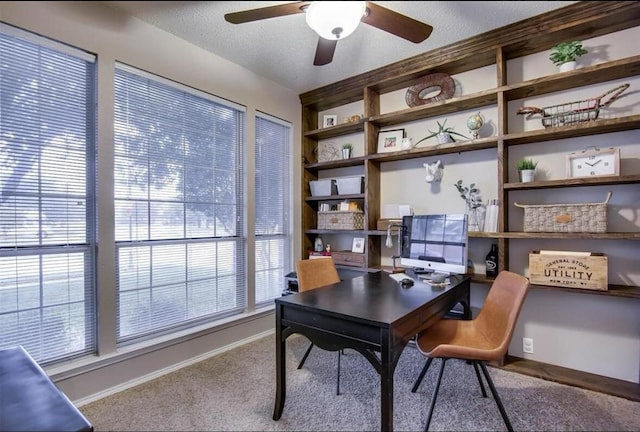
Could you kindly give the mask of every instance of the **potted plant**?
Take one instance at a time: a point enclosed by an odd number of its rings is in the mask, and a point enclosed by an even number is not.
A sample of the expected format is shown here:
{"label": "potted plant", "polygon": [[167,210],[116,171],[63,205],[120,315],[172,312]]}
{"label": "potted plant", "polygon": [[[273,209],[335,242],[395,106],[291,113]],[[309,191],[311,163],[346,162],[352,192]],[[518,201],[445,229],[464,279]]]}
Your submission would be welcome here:
{"label": "potted plant", "polygon": [[581,41],[572,41],[570,42],[563,42],[558,44],[552,48],[549,58],[555,65],[560,67],[561,72],[567,71],[575,69],[577,63],[577,59],[583,55],[589,52],[585,49],[584,49]]}
{"label": "potted plant", "polygon": [[342,155],[343,159],[347,159],[350,158],[352,149],[352,144],[348,143],[346,143],[342,145]]}
{"label": "potted plant", "polygon": [[439,128],[436,132],[429,130],[430,134],[418,141],[415,145],[416,146],[421,142],[433,137],[436,136],[438,137],[438,143],[441,144],[455,142],[455,140],[451,135],[456,135],[464,138],[469,140],[469,138],[462,134],[454,131],[452,127],[445,127],[447,119],[445,119],[441,124],[438,120],[437,123]]}
{"label": "potted plant", "polygon": [[537,166],[537,162],[531,159],[527,158],[523,158],[518,161],[516,165],[519,173],[521,182],[533,182],[535,175],[535,170]]}

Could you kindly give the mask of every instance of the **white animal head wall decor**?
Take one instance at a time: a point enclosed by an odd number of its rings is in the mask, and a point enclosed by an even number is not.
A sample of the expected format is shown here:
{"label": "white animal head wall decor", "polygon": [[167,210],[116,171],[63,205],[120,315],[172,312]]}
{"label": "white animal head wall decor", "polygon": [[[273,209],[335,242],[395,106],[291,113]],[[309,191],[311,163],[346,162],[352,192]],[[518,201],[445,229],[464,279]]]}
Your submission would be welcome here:
{"label": "white animal head wall decor", "polygon": [[432,163],[424,163],[423,165],[427,172],[425,179],[426,183],[440,182],[442,178],[443,172],[441,161],[437,160],[436,162]]}

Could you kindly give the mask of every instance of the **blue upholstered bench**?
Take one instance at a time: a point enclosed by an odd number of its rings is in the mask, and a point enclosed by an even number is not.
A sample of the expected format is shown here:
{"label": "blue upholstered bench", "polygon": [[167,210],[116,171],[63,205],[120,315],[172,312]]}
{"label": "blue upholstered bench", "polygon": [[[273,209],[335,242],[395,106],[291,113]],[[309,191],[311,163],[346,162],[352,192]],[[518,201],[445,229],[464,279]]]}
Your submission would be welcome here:
{"label": "blue upholstered bench", "polygon": [[61,392],[44,371],[22,347],[17,347],[0,350],[0,431],[93,431],[93,427],[62,391]]}

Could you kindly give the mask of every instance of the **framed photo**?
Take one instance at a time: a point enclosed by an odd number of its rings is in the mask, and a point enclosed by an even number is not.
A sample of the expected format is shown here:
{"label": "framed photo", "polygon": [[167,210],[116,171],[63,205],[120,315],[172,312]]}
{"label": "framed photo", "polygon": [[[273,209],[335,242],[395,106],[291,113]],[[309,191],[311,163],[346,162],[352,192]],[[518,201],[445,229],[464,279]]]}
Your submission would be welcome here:
{"label": "framed photo", "polygon": [[359,237],[354,237],[352,247],[352,252],[357,253],[364,253],[365,245],[365,238]]}
{"label": "framed photo", "polygon": [[318,152],[317,156],[318,162],[324,162],[336,160],[341,159],[341,150],[335,142],[331,141],[322,141],[318,143]]}
{"label": "framed photo", "polygon": [[323,120],[323,128],[335,126],[337,125],[337,115],[324,115]]}
{"label": "framed photo", "polygon": [[401,146],[402,140],[404,137],[404,129],[395,129],[397,130],[381,131],[378,134],[378,145],[377,152],[380,153],[400,151],[402,149]]}

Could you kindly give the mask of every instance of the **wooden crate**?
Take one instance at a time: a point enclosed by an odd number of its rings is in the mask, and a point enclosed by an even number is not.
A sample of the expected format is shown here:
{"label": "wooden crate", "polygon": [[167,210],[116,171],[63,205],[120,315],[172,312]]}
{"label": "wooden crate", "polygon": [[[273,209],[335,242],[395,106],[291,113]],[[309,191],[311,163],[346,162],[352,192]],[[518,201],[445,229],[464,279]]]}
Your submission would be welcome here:
{"label": "wooden crate", "polygon": [[592,253],[588,256],[573,255],[569,252],[558,252],[558,254],[542,254],[538,251],[534,251],[529,254],[529,279],[532,284],[595,290],[608,290],[608,280],[607,257],[599,253]]}

